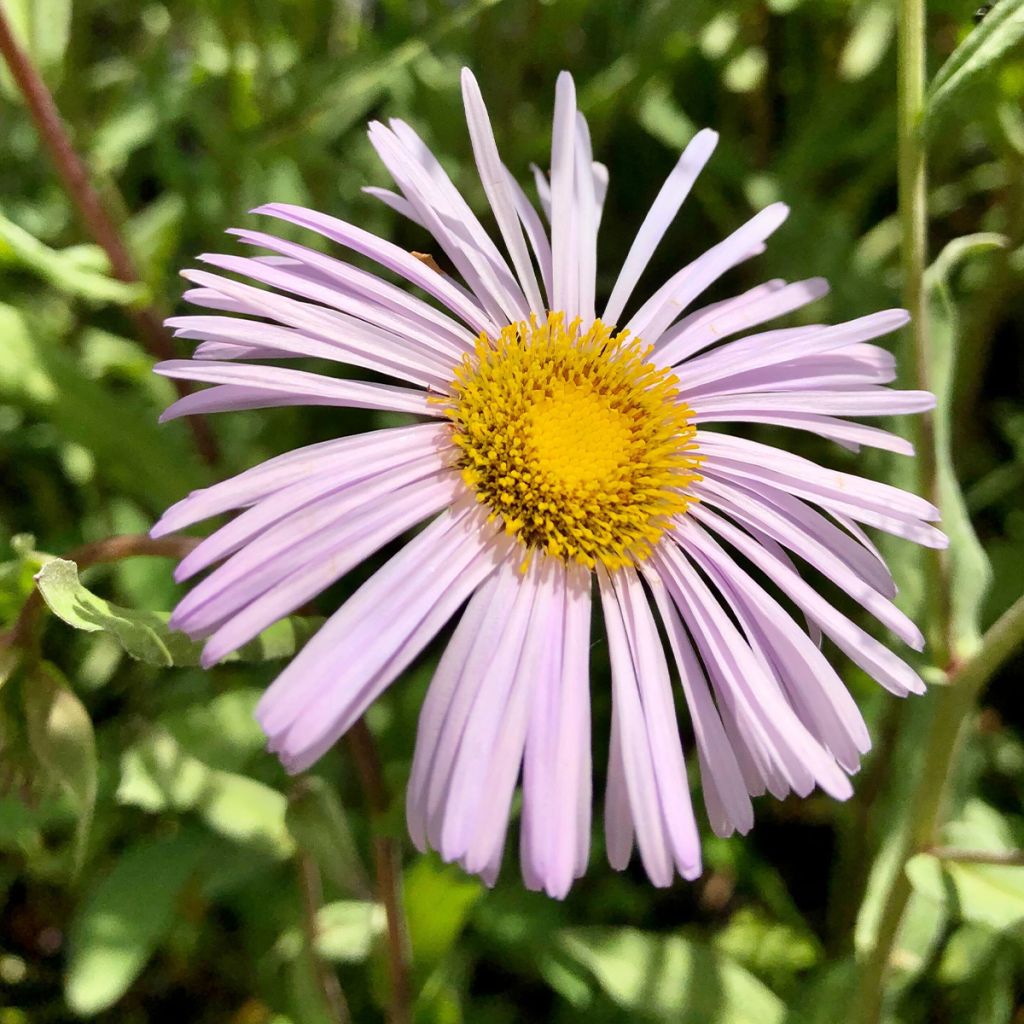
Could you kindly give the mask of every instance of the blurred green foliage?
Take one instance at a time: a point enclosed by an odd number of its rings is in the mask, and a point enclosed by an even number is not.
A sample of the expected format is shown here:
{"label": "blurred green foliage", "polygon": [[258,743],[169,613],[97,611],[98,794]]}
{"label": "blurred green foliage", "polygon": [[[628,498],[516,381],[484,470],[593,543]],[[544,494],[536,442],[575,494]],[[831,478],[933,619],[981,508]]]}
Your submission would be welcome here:
{"label": "blurred green foliage", "polygon": [[[354,1022],[382,1020],[388,997],[383,912],[372,896],[371,839],[375,828],[403,837],[401,802],[420,703],[437,650],[415,666],[370,715],[394,807],[373,825],[346,751],[333,751],[307,779],[290,782],[264,747],[251,711],[278,658],[302,640],[291,623],[209,674],[195,668],[195,651],[163,626],[177,593],[166,558],[139,558],[89,570],[84,587],[60,556],[108,535],[145,532],[163,508],[192,489],[288,448],[386,422],[372,413],[289,408],[217,418],[220,465],[203,465],[183,424],[155,425],[173,393],[131,331],[125,308],[146,301],[169,313],[180,304],[176,272],[198,253],[232,248],[223,229],[252,222],[246,211],[264,200],[306,204],[359,222],[416,250],[425,240],[359,189],[386,181],[361,130],[368,117],[404,116],[424,134],[475,206],[482,203],[462,115],[457,72],[468,63],[480,77],[507,163],[519,174],[547,160],[554,75],[569,67],[612,183],[601,235],[604,288],[678,150],[703,124],[722,132],[720,149],[644,280],[655,283],[765,203],[784,198],[794,212],[762,258],[731,276],[730,291],[769,277],[829,276],[835,291],[814,317],[848,318],[897,301],[894,5],[886,0],[549,0],[142,0],[0,0],[50,86],[101,191],[120,221],[145,283],[129,287],[110,278],[104,255],[78,223],[5,69],[0,84],[0,630],[14,624],[45,561],[44,596],[60,620],[40,615],[42,660],[0,651],[0,1024],[44,1024],[87,1017],[112,1024],[317,1024],[331,1019],[317,979],[323,963],[336,972]],[[596,831],[591,871],[562,905],[522,890],[512,852],[495,891],[407,848],[403,861],[417,1022],[652,1021],[700,1024],[833,1024],[847,1015],[855,954],[871,942],[890,842],[906,809],[906,779],[930,711],[927,698],[903,706],[845,669],[877,740],[852,802],[759,800],[758,825],[748,838],[706,839],[703,879],[654,891],[638,871],[611,872]],[[965,643],[1019,595],[1024,561],[1024,133],[1024,6],[1003,0],[976,31],[971,0],[934,0],[927,39],[933,72],[967,39],[934,86],[930,139],[933,312],[945,386],[946,486],[965,491],[960,523],[958,611]],[[897,948],[887,1019],[902,1024],[989,1024],[1024,1019],[1024,869],[941,863],[924,853],[910,864],[914,894]],[[1024,721],[1017,698],[1018,660],[993,685],[960,764],[949,844],[1000,851],[1024,844]],[[607,654],[594,648],[595,753],[600,777],[608,728]],[[920,599],[920,555],[906,546],[891,550],[908,607]],[[311,921],[298,884],[312,865],[324,896]],[[802,451],[845,465],[849,456],[793,438]],[[356,583],[348,580],[317,605],[326,614]],[[870,469],[895,480],[907,470],[879,458]]]}

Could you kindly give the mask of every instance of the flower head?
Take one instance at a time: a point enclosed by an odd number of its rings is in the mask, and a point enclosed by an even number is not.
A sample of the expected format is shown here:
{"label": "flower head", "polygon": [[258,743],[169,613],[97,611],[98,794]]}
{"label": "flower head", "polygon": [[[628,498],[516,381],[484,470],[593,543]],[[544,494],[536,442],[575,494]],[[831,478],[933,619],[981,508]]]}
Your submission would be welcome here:
{"label": "flower head", "polygon": [[[894,359],[872,341],[904,325],[906,313],[893,309],[846,323],[743,333],[810,303],[828,290],[823,280],[773,281],[688,313],[697,297],[728,270],[758,253],[788,211],[773,204],[672,276],[642,304],[630,301],[640,276],[716,144],[714,132],[700,131],[682,154],[635,237],[600,317],[595,302],[597,243],[608,175],[594,160],[570,76],[557,80],[550,177],[534,172],[547,223],[500,159],[477,83],[467,70],[463,88],[473,152],[504,248],[498,248],[415,131],[401,121],[370,125],[370,139],[400,190],[367,190],[428,231],[455,273],[334,217],[278,203],[255,212],[305,228],[379,265],[387,277],[264,232],[238,230],[240,240],[270,255],[201,257],[220,272],[188,271],[190,301],[213,312],[169,321],[180,336],[200,341],[193,359],[161,363],[157,372],[214,385],[171,405],[164,417],[305,403],[409,413],[417,422],[303,447],[187,497],[167,512],[153,531],[165,534],[233,509],[237,516],[200,543],[177,569],[181,581],[217,565],[178,605],[171,623],[205,642],[204,663],[212,664],[305,603],[373,553],[424,521],[429,523],[346,601],[269,688],[257,711],[272,748],[292,772],[314,764],[465,604],[422,707],[406,807],[411,837],[492,882],[500,870],[513,792],[522,778],[521,863],[527,885],[562,897],[587,865],[591,816],[590,652],[592,601],[600,602],[612,668],[612,723],[604,818],[609,859],[621,869],[636,846],[655,885],[700,873],[700,850],[673,698],[672,664],[686,700],[710,825],[722,836],[751,828],[753,795],[823,790],[843,799],[870,739],[857,708],[820,648],[823,634],[867,673],[900,696],[924,688],[912,669],[802,579],[795,559],[824,574],[910,647],[921,647],[921,634],[892,601],[896,588],[864,525],[932,547],[945,544],[930,503],[893,487],[821,467],[791,452],[712,429],[721,422],[767,424],[812,432],[852,449],[866,445],[910,454],[902,438],[848,418],[924,411],[934,402],[928,393],[890,390]],[[399,383],[326,376],[277,364],[298,356],[354,366]]]}

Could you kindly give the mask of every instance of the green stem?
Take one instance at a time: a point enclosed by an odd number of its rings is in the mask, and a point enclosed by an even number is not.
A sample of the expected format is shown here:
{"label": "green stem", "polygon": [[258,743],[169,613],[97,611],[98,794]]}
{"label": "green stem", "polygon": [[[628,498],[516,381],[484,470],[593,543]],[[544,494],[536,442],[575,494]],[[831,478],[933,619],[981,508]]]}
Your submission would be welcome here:
{"label": "green stem", "polygon": [[948,784],[971,710],[984,686],[995,673],[1024,643],[1024,599],[1023,595],[987,632],[977,653],[950,675],[948,685],[935,688],[935,703],[921,767],[907,803],[911,810],[888,891],[882,902],[883,909],[874,946],[864,963],[860,979],[859,1020],[864,1024],[878,1024],[883,1006],[885,978],[911,891],[905,868],[908,861],[917,853],[933,847]]}
{"label": "green stem", "polygon": [[[904,304],[912,318],[906,333],[903,366],[909,368],[914,388],[932,390],[932,355],[930,343],[927,302],[924,279],[928,253],[927,236],[928,215],[926,145],[923,132],[926,86],[926,0],[900,0],[898,26],[898,181],[901,234],[901,260]],[[950,624],[950,592],[946,558],[942,551],[927,548],[925,559],[928,638],[934,665],[946,666],[951,650]],[[933,416],[929,413],[913,417],[919,492],[940,508],[939,480]]]}

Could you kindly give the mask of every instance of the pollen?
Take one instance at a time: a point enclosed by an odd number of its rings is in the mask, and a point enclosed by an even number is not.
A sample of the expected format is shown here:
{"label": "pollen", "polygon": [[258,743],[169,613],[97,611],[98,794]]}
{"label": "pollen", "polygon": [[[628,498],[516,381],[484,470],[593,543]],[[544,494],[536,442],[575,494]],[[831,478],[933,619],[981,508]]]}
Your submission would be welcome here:
{"label": "pollen", "polygon": [[612,570],[644,560],[670,524],[693,500],[687,489],[699,476],[692,412],[678,396],[678,378],[650,363],[651,347],[597,320],[584,332],[579,320],[567,324],[563,313],[551,313],[545,322],[522,322],[505,327],[496,339],[481,333],[471,354],[457,367],[449,395],[439,400],[450,420],[462,479],[497,520],[528,549],[524,567],[536,551],[594,569],[599,563]]}

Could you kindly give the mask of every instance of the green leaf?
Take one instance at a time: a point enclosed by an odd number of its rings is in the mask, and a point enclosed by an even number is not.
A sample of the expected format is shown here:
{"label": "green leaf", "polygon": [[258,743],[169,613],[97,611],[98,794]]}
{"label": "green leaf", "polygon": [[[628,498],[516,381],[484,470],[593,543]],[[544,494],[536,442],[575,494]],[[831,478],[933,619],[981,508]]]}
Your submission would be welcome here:
{"label": "green leaf", "polygon": [[[927,852],[913,857],[906,871],[915,891],[968,921],[1000,930],[1012,927],[1024,919],[1024,870],[1018,867],[942,861]],[[978,800],[971,800],[965,805],[962,817],[944,826],[942,836],[945,843],[958,848],[997,852],[1015,849],[1015,836],[1005,820],[997,811]]]}
{"label": "green leaf", "polygon": [[290,856],[294,851],[294,843],[285,825],[286,798],[276,790],[247,776],[211,768],[183,749],[169,732],[158,727],[123,753],[117,798],[120,803],[137,806],[154,813],[164,811],[193,812],[220,835],[278,859]]}
{"label": "green leaf", "polygon": [[[72,0],[3,0],[4,13],[14,36],[38,70],[51,82],[59,81],[60,69],[70,38],[71,28]],[[0,82],[8,98],[20,98],[20,91],[13,81],[5,62],[0,62]]]}
{"label": "green leaf", "polygon": [[125,232],[132,251],[150,283],[155,284],[177,254],[177,248],[186,214],[186,204],[182,196],[172,193],[165,193],[133,216],[125,225]]}
{"label": "green leaf", "polygon": [[1000,930],[1012,927],[1024,920],[1024,872],[1021,868],[967,863],[943,862],[929,853],[921,853],[912,858],[907,867],[908,876],[915,890],[935,902],[948,906],[965,920],[987,925]]}
{"label": "green leaf", "polygon": [[297,845],[313,858],[322,874],[328,878],[344,892],[368,896],[371,890],[348,825],[346,813],[337,794],[321,777],[309,776],[297,781],[289,797],[286,815],[286,824]]}
{"label": "green leaf", "polygon": [[303,929],[296,924],[281,935],[273,950],[283,962],[292,1000],[295,1005],[295,1016],[305,1024],[337,1024],[325,1002],[318,976],[325,966],[317,961],[326,960],[341,963],[360,963],[368,958],[376,940],[384,931],[386,922],[383,908],[377,903],[358,901],[340,901],[324,905],[317,910],[314,926],[315,936],[314,949],[310,949]]}
{"label": "green leaf", "polygon": [[0,395],[6,398],[23,397],[33,403],[51,403],[56,397],[56,389],[45,367],[37,357],[26,323],[20,311],[12,306],[0,302],[0,335],[4,348],[4,358],[0,360]]}
{"label": "green leaf", "polygon": [[706,944],[681,934],[655,935],[628,928],[593,927],[566,930],[559,934],[559,946],[565,954],[590,971],[600,988],[626,1012],[676,1024],[781,1024],[786,1009],[776,995],[745,969]]}
{"label": "green leaf", "polygon": [[1005,238],[992,234],[978,234],[957,239],[947,244],[925,275],[929,304],[929,319],[932,353],[933,386],[937,399],[934,421],[938,477],[943,518],[941,525],[950,540],[948,557],[953,585],[951,589],[953,654],[958,659],[969,657],[976,649],[981,639],[981,610],[993,574],[988,559],[974,531],[956,475],[953,458],[952,408],[956,379],[957,314],[950,290],[949,278],[953,270],[967,257],[1004,246]]}
{"label": "green leaf", "polygon": [[97,789],[97,758],[93,726],[87,711],[53,665],[42,663],[31,669],[23,687],[27,733],[31,750],[45,774],[53,784],[57,785],[71,798],[78,816],[75,847],[76,870],[84,860],[85,845],[95,806]]}
{"label": "green leaf", "polygon": [[62,251],[52,249],[0,213],[0,255],[16,262],[25,268],[33,271],[62,293],[94,302],[133,305],[145,301],[148,290],[142,284],[122,282],[109,276],[105,254],[96,246],[78,246]]}
{"label": "green leaf", "polygon": [[[87,631],[102,631],[114,637],[130,656],[146,663],[163,667],[199,665],[202,647],[182,633],[168,629],[168,613],[123,608],[98,597],[80,583],[76,563],[61,559],[53,559],[45,564],[36,577],[38,587],[50,610],[70,626]],[[318,627],[322,620],[300,617],[292,617],[276,623],[224,661],[263,661],[284,658],[293,654]]]}
{"label": "green leaf", "polygon": [[1000,60],[1015,49],[1024,39],[1024,0],[999,0],[980,23],[948,59],[935,76],[930,87],[926,113],[930,125],[946,112],[953,101],[959,99],[967,89],[975,84],[985,75],[991,72]]}
{"label": "green leaf", "polygon": [[951,989],[951,1019],[960,1024],[984,1024],[1012,1020],[1018,987],[1015,983],[1018,954],[1013,944],[1002,935],[982,926],[968,924],[959,928],[948,940],[937,972],[938,980]]}
{"label": "green leaf", "polygon": [[210,476],[189,445],[186,434],[157,425],[159,403],[151,398],[146,401],[142,389],[112,388],[86,376],[81,362],[38,325],[29,326],[29,320],[20,310],[0,303],[0,337],[3,341],[4,358],[0,360],[0,400],[29,408],[32,414],[51,424],[62,438],[80,444],[93,454],[100,476],[112,487],[135,498],[145,510],[159,511],[180,498],[184,492],[202,486]]}
{"label": "green leaf", "polygon": [[187,831],[173,837],[141,841],[127,848],[72,920],[69,938],[69,958],[65,982],[65,995],[71,1009],[79,1015],[94,1015],[112,1006],[123,996],[171,928],[182,891],[199,866],[205,848],[199,836]]}
{"label": "green leaf", "polygon": [[403,892],[411,945],[415,951],[417,967],[426,969],[438,963],[452,949],[464,928],[470,912],[483,895],[484,889],[478,881],[468,878],[454,867],[443,865],[434,857],[421,857],[405,872]]}
{"label": "green leaf", "polygon": [[839,76],[848,81],[856,81],[865,77],[877,67],[891,45],[895,27],[895,12],[891,3],[875,1],[862,7],[854,12],[854,26],[843,50],[839,63]]}
{"label": "green leaf", "polygon": [[338,901],[321,906],[316,917],[316,928],[317,934],[316,949],[319,955],[334,962],[361,962],[367,958],[377,937],[383,934],[386,923],[384,908],[378,903],[362,901]]}
{"label": "green leaf", "polygon": [[816,966],[824,954],[812,933],[772,919],[765,912],[752,907],[737,909],[724,929],[713,938],[715,947],[746,967],[753,973],[775,985],[783,984],[799,973]]}
{"label": "green leaf", "polygon": [[161,716],[159,724],[167,729],[183,749],[210,767],[228,771],[239,771],[257,754],[261,754],[266,749],[266,736],[255,718],[255,709],[263,691],[252,686],[223,693],[204,703],[170,711]]}

